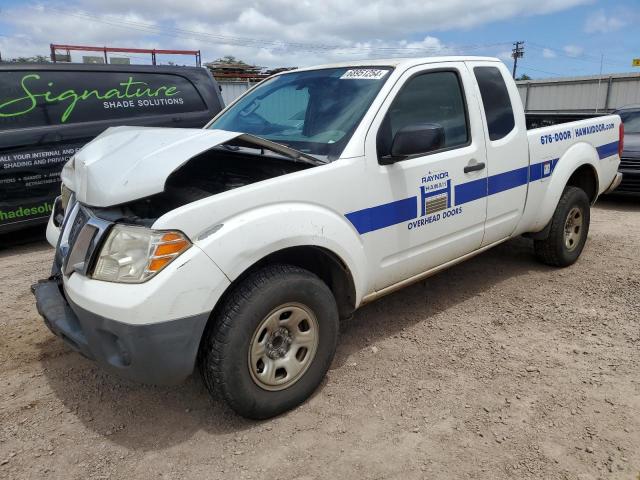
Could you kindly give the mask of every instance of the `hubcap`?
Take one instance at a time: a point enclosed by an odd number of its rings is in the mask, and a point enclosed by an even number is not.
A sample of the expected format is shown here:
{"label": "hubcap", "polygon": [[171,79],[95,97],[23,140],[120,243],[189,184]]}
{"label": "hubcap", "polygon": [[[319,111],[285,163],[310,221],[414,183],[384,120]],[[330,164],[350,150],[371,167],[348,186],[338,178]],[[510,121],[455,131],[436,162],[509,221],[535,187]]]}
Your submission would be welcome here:
{"label": "hubcap", "polygon": [[566,218],[564,232],[564,239],[567,250],[572,251],[578,246],[582,234],[583,222],[583,215],[581,210],[577,207],[573,207]]}
{"label": "hubcap", "polygon": [[278,306],[264,318],[254,333],[250,344],[248,364],[252,378],[257,385],[266,390],[275,391],[284,389],[289,387],[299,380],[311,364],[316,353],[319,337],[319,331],[317,319],[311,310],[304,305],[295,303]]}

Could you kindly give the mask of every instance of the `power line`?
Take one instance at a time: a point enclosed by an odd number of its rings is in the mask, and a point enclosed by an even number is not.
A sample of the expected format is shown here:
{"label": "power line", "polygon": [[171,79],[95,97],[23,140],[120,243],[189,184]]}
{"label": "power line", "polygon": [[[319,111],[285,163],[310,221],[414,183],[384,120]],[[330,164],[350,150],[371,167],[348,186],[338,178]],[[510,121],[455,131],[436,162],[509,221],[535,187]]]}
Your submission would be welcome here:
{"label": "power line", "polygon": [[562,74],[556,72],[552,72],[531,67],[527,65],[521,69],[525,71],[534,71],[539,73],[543,73],[549,75],[562,76]]}
{"label": "power line", "polygon": [[391,54],[406,52],[423,52],[436,53],[455,52],[463,50],[472,50],[493,47],[507,44],[507,42],[502,42],[490,44],[479,44],[451,47],[415,47],[404,45],[395,46],[357,45],[339,45],[303,43],[275,40],[271,40],[231,36],[174,27],[159,26],[146,23],[127,20],[113,20],[80,11],[70,11],[46,6],[45,9],[55,13],[127,29],[135,30],[158,35],[194,39],[210,43],[215,42],[231,45],[260,48],[268,47],[315,52],[330,52],[334,54],[351,54],[355,51],[369,52],[367,51],[384,52]]}
{"label": "power line", "polygon": [[[566,53],[560,48],[551,47],[529,42],[529,45],[535,48],[542,50],[549,50],[555,54],[571,59],[585,62],[601,64],[601,58],[585,54],[575,55],[570,55]],[[606,60],[602,62],[609,65],[627,65],[627,62],[620,61],[619,59],[610,59],[614,61],[608,61]]]}

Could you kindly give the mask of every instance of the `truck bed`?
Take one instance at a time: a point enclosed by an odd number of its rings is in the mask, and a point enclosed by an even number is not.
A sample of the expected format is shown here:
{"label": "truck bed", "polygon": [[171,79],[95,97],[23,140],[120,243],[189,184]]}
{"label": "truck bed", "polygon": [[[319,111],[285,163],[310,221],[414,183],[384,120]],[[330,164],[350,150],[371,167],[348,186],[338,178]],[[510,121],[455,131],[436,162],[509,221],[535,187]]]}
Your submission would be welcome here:
{"label": "truck bed", "polygon": [[608,115],[527,130],[529,145],[529,187],[523,221],[531,224],[531,231],[537,231],[545,226],[550,214],[544,215],[537,211],[544,200],[551,195],[559,197],[562,192],[549,192],[550,178],[557,170],[563,170],[568,163],[577,159],[588,161],[594,166],[597,180],[591,195],[593,202],[598,195],[606,190],[616,174],[618,166],[619,131],[617,126],[621,123],[617,115]]}
{"label": "truck bed", "polygon": [[583,120],[601,117],[607,115],[607,113],[589,112],[530,112],[525,114],[526,125],[528,130],[550,126],[552,126],[563,123],[568,123]]}

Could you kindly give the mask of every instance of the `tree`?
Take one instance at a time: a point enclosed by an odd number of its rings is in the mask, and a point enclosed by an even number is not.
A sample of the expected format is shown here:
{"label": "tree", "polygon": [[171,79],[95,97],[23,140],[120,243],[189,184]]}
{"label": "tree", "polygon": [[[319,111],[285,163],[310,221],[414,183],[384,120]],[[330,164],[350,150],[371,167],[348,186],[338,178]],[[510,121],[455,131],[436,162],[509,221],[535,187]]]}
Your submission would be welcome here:
{"label": "tree", "polygon": [[17,57],[10,59],[5,62],[9,63],[50,63],[49,57],[41,55],[38,55],[30,57]]}
{"label": "tree", "polygon": [[231,55],[228,55],[217,59],[213,62],[211,63],[218,64],[226,64],[243,65],[247,65],[245,62]]}
{"label": "tree", "polygon": [[516,78],[516,80],[531,80],[532,78],[526,74],[523,74]]}

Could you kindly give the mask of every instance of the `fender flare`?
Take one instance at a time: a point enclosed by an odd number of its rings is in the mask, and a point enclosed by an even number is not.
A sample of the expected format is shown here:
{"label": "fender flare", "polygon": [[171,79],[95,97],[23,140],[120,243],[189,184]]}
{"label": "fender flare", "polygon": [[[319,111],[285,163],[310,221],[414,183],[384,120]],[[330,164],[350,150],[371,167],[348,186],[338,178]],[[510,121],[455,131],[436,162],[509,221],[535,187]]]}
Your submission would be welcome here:
{"label": "fender flare", "polygon": [[571,146],[558,160],[549,181],[542,204],[537,207],[537,212],[532,223],[532,227],[530,231],[543,233],[545,228],[551,220],[561,196],[571,177],[578,169],[586,165],[592,168],[596,181],[596,192],[598,192],[600,183],[598,166],[599,158],[597,151],[592,145],[584,142],[580,142]]}

